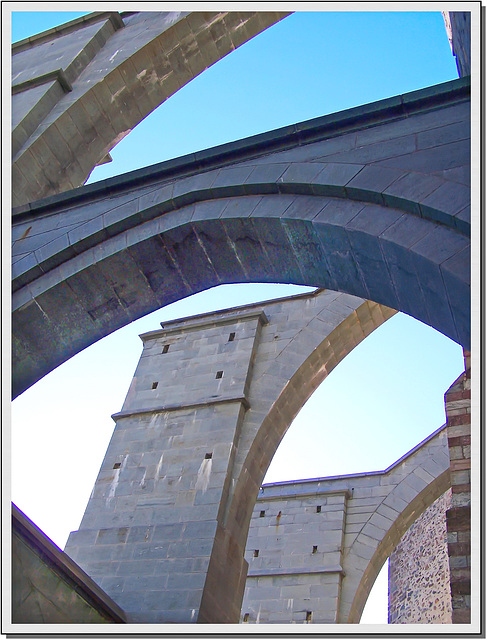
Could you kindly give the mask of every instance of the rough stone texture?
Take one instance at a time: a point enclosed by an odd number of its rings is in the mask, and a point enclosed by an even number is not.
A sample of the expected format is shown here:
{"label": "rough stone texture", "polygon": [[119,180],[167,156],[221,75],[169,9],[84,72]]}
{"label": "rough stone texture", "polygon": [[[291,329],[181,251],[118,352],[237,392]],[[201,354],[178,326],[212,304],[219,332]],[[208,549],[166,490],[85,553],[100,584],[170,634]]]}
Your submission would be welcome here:
{"label": "rough stone texture", "polygon": [[446,510],[451,506],[451,490],[442,496],[421,515],[406,533],[390,557],[389,564],[388,624],[452,624],[452,602],[450,590],[450,575],[446,526]]}
{"label": "rough stone texture", "polygon": [[[386,470],[379,472],[269,484],[262,487],[253,512],[245,555],[249,570],[240,619],[242,623],[258,624],[275,623],[358,623],[369,591],[391,548],[398,541],[409,525],[447,484],[448,455],[445,428],[442,428]],[[443,551],[447,570],[446,531]],[[449,600],[448,580],[445,584]]]}
{"label": "rough stone texture", "polygon": [[14,212],[13,241],[13,378],[14,396],[80,350],[114,330],[166,304],[218,284],[238,282],[291,282],[343,291],[406,312],[468,347],[470,339],[470,256],[469,223],[462,217],[470,201],[468,182],[470,156],[468,82],[460,80],[325,117],[206,151],[18,208]]}
{"label": "rough stone texture", "polygon": [[122,607],[131,622],[238,622],[247,571],[244,549],[251,515],[261,482],[278,445],[297,412],[323,379],[363,338],[395,312],[346,294],[323,291],[167,323],[163,329],[142,335],[145,347],[121,413],[114,415],[116,427],[80,527],[69,539],[65,551]]}
{"label": "rough stone texture", "polygon": [[284,12],[172,12],[96,12],[14,44],[12,48],[13,180],[12,203],[18,205],[82,185],[96,165],[106,161],[108,152],[144,118],[164,101],[197,75],[233,50],[288,14]]}
{"label": "rough stone texture", "polygon": [[[116,604],[77,566],[50,541],[24,514],[13,505],[12,514],[12,623],[19,625],[64,623],[69,624],[77,623],[96,624],[119,623],[125,622],[124,614]],[[8,618],[5,611],[4,622]],[[28,633],[28,626],[23,630]],[[16,631],[21,632],[18,625]]]}
{"label": "rough stone texture", "polygon": [[448,551],[450,560],[450,576],[452,603],[452,623],[458,624],[471,622],[471,361],[470,353],[464,350],[465,364],[465,371],[450,388],[445,395],[445,401],[450,459],[452,494],[452,506],[447,512]]}
{"label": "rough stone texture", "polygon": [[471,12],[452,12],[442,11],[446,29],[452,50],[452,52],[456,59],[458,72],[460,77],[469,76],[471,73]]}

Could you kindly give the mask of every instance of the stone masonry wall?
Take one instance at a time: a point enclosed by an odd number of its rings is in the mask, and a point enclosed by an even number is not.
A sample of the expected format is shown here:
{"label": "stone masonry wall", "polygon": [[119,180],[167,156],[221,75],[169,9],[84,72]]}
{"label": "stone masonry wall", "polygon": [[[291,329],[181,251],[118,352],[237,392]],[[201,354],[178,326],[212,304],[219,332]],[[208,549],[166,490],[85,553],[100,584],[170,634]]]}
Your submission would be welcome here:
{"label": "stone masonry wall", "polygon": [[388,624],[452,624],[452,610],[449,579],[450,573],[449,569],[445,513],[451,504],[451,491],[449,490],[424,512],[405,534],[390,557],[389,572]]}
{"label": "stone masonry wall", "polygon": [[[274,483],[262,486],[252,515],[245,555],[249,568],[239,622],[250,624],[309,624],[358,623],[369,592],[383,564],[411,526],[413,519],[448,489],[448,455],[446,429],[442,427],[384,471]],[[447,507],[444,503],[437,517],[442,523],[442,578],[446,592],[443,596],[449,603],[448,560],[446,541],[445,512]],[[412,549],[406,548],[401,558],[407,567]],[[402,600],[406,589],[397,595]]]}

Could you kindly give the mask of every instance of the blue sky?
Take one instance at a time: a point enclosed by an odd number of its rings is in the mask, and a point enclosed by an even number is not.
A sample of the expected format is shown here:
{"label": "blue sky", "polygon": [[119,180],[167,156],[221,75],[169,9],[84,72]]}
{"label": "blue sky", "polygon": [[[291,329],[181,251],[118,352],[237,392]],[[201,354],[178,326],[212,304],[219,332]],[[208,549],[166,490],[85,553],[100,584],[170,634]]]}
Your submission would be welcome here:
{"label": "blue sky", "polygon": [[[457,74],[440,12],[297,12],[246,44],[200,75],[148,117],[111,152],[114,161],[93,171],[91,182],[229,141],[456,78]],[[400,313],[369,337],[332,373],[299,414],[282,443],[268,473],[267,481],[273,481],[384,469],[445,422],[443,394],[463,369],[461,348],[432,329]],[[109,417],[121,408],[141,351],[140,333],[158,328],[162,320],[303,291],[303,287],[240,285],[205,292],[160,310],[119,331],[66,363],[18,398],[13,405],[12,499],[62,548],[69,532],[78,526],[115,423]],[[12,17],[13,42],[82,14],[65,12],[15,12]]]}

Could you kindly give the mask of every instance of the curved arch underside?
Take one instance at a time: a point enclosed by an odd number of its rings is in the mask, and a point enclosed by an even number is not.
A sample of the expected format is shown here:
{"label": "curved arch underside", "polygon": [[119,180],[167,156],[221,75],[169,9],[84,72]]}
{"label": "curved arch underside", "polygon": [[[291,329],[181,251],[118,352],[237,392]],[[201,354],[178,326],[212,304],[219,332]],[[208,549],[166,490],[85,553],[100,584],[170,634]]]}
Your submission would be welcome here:
{"label": "curved arch underside", "polygon": [[[461,256],[468,251],[468,240],[451,229],[398,210],[362,202],[315,196],[288,195],[227,198],[190,205],[114,237],[58,266],[14,294],[14,361],[17,366],[16,390],[22,391],[50,370],[98,339],[129,322],[178,299],[220,284],[242,282],[275,282],[301,284],[336,290],[372,300],[407,313],[432,326],[460,343],[468,342],[469,310],[458,302],[469,298],[469,288]],[[241,217],[224,217],[234,211],[246,213]]]}
{"label": "curved arch underside", "polygon": [[468,348],[470,339],[470,256],[469,119],[468,83],[462,80],[350,110],[171,161],[14,209],[13,258],[14,394],[19,393],[74,354],[118,328],[166,304],[219,284],[242,282],[283,282],[326,288],[373,300],[416,317]]}

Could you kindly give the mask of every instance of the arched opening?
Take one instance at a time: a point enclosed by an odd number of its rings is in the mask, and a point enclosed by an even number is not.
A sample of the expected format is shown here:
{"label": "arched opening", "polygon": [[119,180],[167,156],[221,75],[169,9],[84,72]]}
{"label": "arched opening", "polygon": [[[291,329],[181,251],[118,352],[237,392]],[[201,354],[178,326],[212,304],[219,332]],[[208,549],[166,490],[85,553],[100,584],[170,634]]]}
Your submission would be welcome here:
{"label": "arched opening", "polygon": [[74,464],[75,462],[75,458],[73,457],[72,463]]}
{"label": "arched opening", "polygon": [[[298,571],[295,563],[307,563],[306,543],[315,534],[317,542],[326,544],[326,532],[316,532],[314,501],[320,502],[318,496],[300,504],[299,496],[305,489],[304,479],[357,473],[369,472],[387,468],[445,422],[444,393],[463,366],[462,350],[436,332],[404,316],[396,315],[355,348],[331,373],[308,401],[285,435],[270,466],[251,521],[246,556],[249,562],[249,572],[242,616],[248,614],[246,622],[252,624],[280,621],[301,623],[302,598],[318,607],[323,606],[317,598],[326,594],[326,583],[319,587],[318,577],[308,563]],[[363,623],[387,623],[387,562],[379,578],[367,571],[366,588],[370,589],[372,580],[376,586],[369,598]],[[436,375],[427,369],[437,357],[423,349],[421,335],[424,330],[425,344],[436,350],[434,344],[437,339],[439,349],[454,365],[451,373],[436,390],[429,386]],[[282,568],[273,580],[261,567],[276,567],[282,564],[287,570]],[[262,546],[258,561],[250,556],[250,547]],[[314,622],[323,622],[323,611],[314,610]],[[277,496],[268,504],[265,497],[269,491]],[[391,415],[386,415],[386,405],[391,401]],[[427,407],[436,404],[436,411],[430,414]],[[281,591],[276,587],[278,576],[282,583]],[[371,364],[371,370],[362,359],[362,354]],[[294,553],[297,559],[294,564],[288,560]],[[281,502],[275,501],[280,493],[285,493]],[[286,545],[286,536],[296,541]],[[394,371],[398,373],[400,379],[393,381]],[[398,428],[408,439],[402,441]],[[340,387],[335,387],[335,378],[340,381]],[[301,524],[293,526],[293,518]],[[273,597],[272,603],[262,601]]]}
{"label": "arched opening", "polygon": [[[90,491],[113,426],[108,416],[121,405],[140,350],[140,342],[135,334],[156,328],[160,321],[171,317],[169,308],[139,321],[139,328],[131,325],[77,357],[86,361],[87,381],[81,382],[79,375],[80,364],[74,360],[67,364],[66,371],[71,368],[74,374],[71,380],[61,368],[18,399],[14,405],[14,454],[13,477],[14,499],[25,512],[61,546],[70,530],[76,529]],[[415,344],[417,361],[416,369],[421,371],[425,384],[445,374],[453,354],[457,353],[456,366],[461,366],[461,349],[433,330],[407,318],[401,322],[393,319],[382,326],[389,334],[382,349],[387,365],[376,354],[382,347],[372,344],[372,336],[358,347],[342,362],[343,366],[371,342],[371,350],[364,357],[379,366],[383,373],[394,370],[403,371],[404,377],[414,382],[413,369],[406,375],[405,363],[393,365],[387,358],[400,339],[406,352]],[[331,390],[331,395],[320,401],[317,391],[307,404],[317,403],[318,408],[306,416],[306,408],[299,413],[300,424],[294,426],[287,433],[298,432],[307,456],[312,452],[335,450],[340,443],[330,444],[327,440],[336,429],[321,429],[315,418],[323,415],[323,408],[342,417],[344,399]],[[177,317],[253,299],[260,285],[239,285],[214,289],[176,304],[172,315]],[[344,386],[348,399],[363,391],[364,381],[357,375],[357,389],[353,391],[351,379],[354,370],[361,370],[359,365],[352,360],[339,386]],[[418,398],[424,413],[434,393],[424,388],[422,379],[417,381],[424,394],[405,389],[407,402],[411,403],[411,396]],[[295,292],[296,287],[266,286],[262,287],[260,300]],[[318,455],[317,465],[307,476],[321,476],[340,472],[340,464],[333,468]],[[384,380],[379,373],[367,372],[365,378],[377,381],[378,400],[368,402],[376,408],[384,395]],[[292,473],[300,456],[295,441],[285,467],[290,473],[286,479],[295,479]],[[81,473],[88,472],[92,474],[81,491],[85,494],[76,501],[72,492],[82,488]],[[95,406],[104,395],[107,403],[98,418],[95,413]],[[404,323],[420,327],[419,334],[425,331],[423,338],[414,330],[408,338]],[[58,483],[59,475],[76,477],[76,483]],[[31,408],[31,413],[17,414],[17,407],[23,402]],[[363,423],[367,411],[361,408],[358,416],[350,421]],[[365,467],[345,467],[346,471],[373,470],[377,465]],[[54,387],[50,396],[44,386],[52,375]],[[408,426],[396,424],[396,433],[410,433]],[[101,434],[103,443],[98,444],[98,461],[95,460],[95,441]],[[352,456],[332,455],[333,461],[346,460]],[[60,525],[54,524],[60,513],[59,504],[64,504]],[[67,510],[72,506],[77,508],[77,516],[68,516]],[[386,467],[397,455],[393,454],[381,467]],[[306,428],[315,420],[315,425],[306,436]],[[422,437],[420,431],[415,438],[406,449]],[[341,367],[337,367],[329,381],[338,375]],[[116,392],[109,390],[113,384],[121,386]],[[337,405],[334,410],[330,403],[334,395]],[[438,368],[429,370],[425,368],[436,362]],[[39,473],[39,460],[43,460],[43,473]],[[204,297],[213,297],[210,308]],[[442,405],[443,388],[437,392]],[[406,417],[408,412],[400,411],[398,417]],[[450,384],[448,380],[438,382],[441,386]],[[47,402],[43,410],[40,404],[41,399]],[[106,351],[95,353],[106,344]],[[367,456],[372,464],[372,449]],[[388,419],[382,418],[382,424],[387,426]],[[432,356],[430,349],[442,355]],[[61,533],[52,533],[59,525]],[[58,415],[57,428],[53,409]],[[450,376],[457,377],[456,367]],[[62,455],[54,448],[59,444]],[[434,335],[440,338],[436,346]],[[114,393],[119,394],[115,405]],[[396,398],[393,403],[403,406]],[[85,404],[88,396],[92,403]],[[35,470],[35,483],[31,473]],[[48,443],[44,452],[41,446]],[[400,324],[395,332],[394,324]],[[390,445],[396,444],[392,437]],[[88,351],[93,351],[92,360]],[[55,427],[49,435],[48,429]],[[22,455],[18,453],[21,445]]]}

